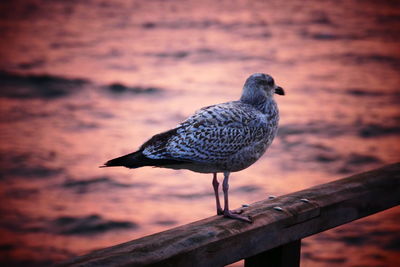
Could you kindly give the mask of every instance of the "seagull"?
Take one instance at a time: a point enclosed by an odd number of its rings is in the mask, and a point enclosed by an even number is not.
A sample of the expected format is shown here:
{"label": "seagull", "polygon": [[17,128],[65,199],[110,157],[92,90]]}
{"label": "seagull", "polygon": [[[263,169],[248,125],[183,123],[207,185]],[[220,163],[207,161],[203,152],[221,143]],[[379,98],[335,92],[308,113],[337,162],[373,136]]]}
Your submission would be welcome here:
{"label": "seagull", "polygon": [[[155,135],[147,141],[135,152],[107,161],[102,167],[122,166],[129,168],[137,168],[145,166],[159,167],[173,169],[185,169],[201,173],[213,173],[212,183],[216,201],[217,215],[252,223],[252,218],[241,214],[243,210],[230,210],[228,201],[229,179],[230,173],[242,170],[253,164],[264,154],[276,135],[278,129],[279,113],[277,105],[274,99],[274,94],[285,95],[284,90],[275,84],[274,79],[269,75],[261,73],[254,73],[245,82],[240,100],[204,107],[197,111],[191,116],[174,128]],[[224,177],[222,186],[224,197],[224,208],[222,209],[219,197],[219,183],[217,179],[217,173],[223,173]]]}

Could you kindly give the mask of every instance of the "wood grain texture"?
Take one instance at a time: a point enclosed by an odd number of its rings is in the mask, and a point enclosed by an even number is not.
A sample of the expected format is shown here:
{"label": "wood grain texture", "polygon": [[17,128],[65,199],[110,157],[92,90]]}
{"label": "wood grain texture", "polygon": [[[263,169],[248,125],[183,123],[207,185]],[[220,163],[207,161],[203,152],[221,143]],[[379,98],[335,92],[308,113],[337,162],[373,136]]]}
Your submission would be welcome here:
{"label": "wood grain texture", "polygon": [[[59,265],[60,266],[204,266],[221,266],[254,256],[268,250],[378,212],[400,204],[400,162],[382,168],[360,174],[279,197],[275,199],[256,202],[246,209],[245,214],[253,217],[254,223],[250,224],[243,222],[215,216],[152,235],[111,247],[95,251],[89,254],[74,258]],[[272,209],[276,206],[282,207],[283,211]],[[300,200],[308,198],[309,202],[304,202]]]}

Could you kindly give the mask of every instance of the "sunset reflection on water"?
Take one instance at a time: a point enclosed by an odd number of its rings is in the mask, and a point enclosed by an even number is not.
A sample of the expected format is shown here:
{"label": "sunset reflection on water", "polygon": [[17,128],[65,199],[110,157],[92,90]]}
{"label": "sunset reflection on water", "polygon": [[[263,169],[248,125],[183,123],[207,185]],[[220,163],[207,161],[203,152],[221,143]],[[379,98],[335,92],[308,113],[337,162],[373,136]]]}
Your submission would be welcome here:
{"label": "sunset reflection on water", "polygon": [[[238,99],[245,79],[253,72],[269,72],[288,95],[276,98],[281,112],[280,133],[264,157],[248,169],[231,175],[231,207],[264,199],[271,195],[281,195],[399,161],[400,157],[400,89],[400,7],[396,2],[352,1],[274,1],[145,1],[122,1],[76,2],[29,0],[0,3],[0,30],[3,40],[0,44],[0,219],[0,262],[6,265],[46,265],[99,248],[130,240],[214,215],[215,209],[210,175],[153,168],[131,170],[120,168],[98,169],[106,160],[133,151],[154,134],[172,128],[202,106]],[[306,239],[302,248],[302,266],[399,266],[399,209],[395,208]]]}

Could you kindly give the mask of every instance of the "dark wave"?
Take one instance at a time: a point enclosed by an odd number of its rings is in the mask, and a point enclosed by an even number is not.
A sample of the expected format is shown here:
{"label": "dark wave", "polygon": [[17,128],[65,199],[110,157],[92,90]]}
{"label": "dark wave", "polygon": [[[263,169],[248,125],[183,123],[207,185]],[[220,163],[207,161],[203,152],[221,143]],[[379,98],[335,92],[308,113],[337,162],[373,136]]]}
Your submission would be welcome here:
{"label": "dark wave", "polygon": [[329,16],[326,12],[320,11],[316,11],[310,19],[310,23],[312,24],[329,25],[333,25],[333,23]]}
{"label": "dark wave", "polygon": [[364,228],[359,225],[354,225],[352,226],[348,226],[347,230],[343,231],[336,231],[334,235],[323,234],[317,239],[325,241],[333,241],[345,243],[348,246],[355,246],[359,247],[368,245],[373,246],[377,246],[384,250],[390,249],[388,250],[398,251],[400,250],[399,233],[395,231],[385,230],[376,230],[368,231],[368,235],[363,235],[361,230],[354,229],[357,227]]}
{"label": "dark wave", "polygon": [[334,265],[341,264],[343,264],[348,260],[344,257],[337,256],[339,257],[331,256],[324,256],[316,255],[313,253],[307,252],[302,253],[302,258],[317,262],[322,262]]}
{"label": "dark wave", "polygon": [[378,157],[372,154],[371,154],[350,153],[350,154],[342,156],[340,160],[339,164],[334,167],[337,173],[344,174],[348,174],[360,172],[360,169],[365,169],[369,168],[370,169],[378,167],[382,164],[383,164],[383,160],[382,160]]}
{"label": "dark wave", "polygon": [[400,251],[400,238],[393,238],[387,242],[383,245],[383,249],[388,250],[396,251]]}
{"label": "dark wave", "polygon": [[[49,166],[45,163],[50,162],[54,162],[56,155],[53,151],[38,153],[34,155],[30,153],[19,153],[11,151],[9,153],[0,153],[0,179],[16,179],[14,178],[23,179],[38,179],[51,178],[63,173],[64,169],[60,167]],[[43,159],[38,163],[38,158]]]}
{"label": "dark wave", "polygon": [[55,49],[72,48],[78,48],[92,46],[96,43],[93,41],[88,42],[78,41],[72,42],[64,41],[62,42],[54,42],[50,44],[50,48]]}
{"label": "dark wave", "polygon": [[111,187],[125,188],[136,187],[144,187],[148,185],[146,184],[132,184],[120,183],[115,181],[111,178],[106,176],[102,176],[100,177],[96,177],[90,178],[86,180],[72,179],[66,180],[61,186],[68,189],[73,189],[77,193],[81,194],[86,193],[90,191],[103,190],[104,187],[110,188]]}
{"label": "dark wave", "polygon": [[144,55],[148,56],[152,56],[162,58],[169,58],[178,59],[187,57],[190,53],[187,51],[173,51],[175,52],[171,52],[151,53],[145,53]]}
{"label": "dark wave", "polygon": [[210,191],[205,191],[207,192],[185,193],[174,193],[159,195],[154,195],[153,198],[156,199],[172,198],[185,199],[189,200],[192,199],[198,199],[208,197],[213,195],[214,194]]}
{"label": "dark wave", "polygon": [[[310,168],[322,168],[327,172],[334,174],[346,174],[357,173],[361,170],[366,170],[379,167],[386,162],[373,153],[361,153],[351,152],[347,153],[336,149],[334,145],[329,147],[322,145],[308,142],[307,138],[298,137],[298,140],[289,141],[285,139],[280,140],[281,150],[285,151],[290,159],[287,159],[292,163],[290,168],[304,168],[306,165]],[[287,164],[283,163],[283,168],[287,168]]]}
{"label": "dark wave", "polygon": [[322,41],[343,40],[357,40],[365,38],[365,36],[353,34],[339,34],[332,31],[322,31],[316,32],[305,30],[304,30],[299,33],[302,38],[312,39]]}
{"label": "dark wave", "polygon": [[179,19],[181,20],[169,21],[151,21],[145,22],[140,25],[142,28],[150,30],[153,29],[198,29],[217,28],[225,30],[236,30],[240,28],[248,28],[265,27],[269,24],[261,19],[259,22],[244,22],[240,21],[224,22],[217,19],[213,20],[205,19],[197,21],[193,20],[185,20]]}
{"label": "dark wave", "polygon": [[36,98],[49,99],[56,99],[68,96],[78,92],[86,86],[89,85],[94,88],[106,88],[110,93],[118,94],[129,93],[129,94],[156,93],[164,90],[162,89],[154,87],[132,86],[127,86],[121,83],[113,83],[105,86],[97,85],[86,79],[72,78],[73,79],[57,76],[44,74],[44,75],[28,75],[0,71],[0,97],[22,99],[32,99]]}
{"label": "dark wave", "polygon": [[232,190],[232,191],[237,192],[242,192],[249,193],[258,191],[262,190],[262,188],[258,186],[254,185],[245,185],[247,186],[242,186]]}
{"label": "dark wave", "polygon": [[34,165],[30,166],[25,163],[15,164],[19,166],[3,166],[0,172],[0,179],[10,179],[14,178],[29,179],[34,178],[39,179],[50,178],[54,177],[59,174],[63,173],[64,169],[60,168],[55,168],[49,167],[42,165]]}
{"label": "dark wave", "polygon": [[108,91],[116,94],[129,93],[137,94],[146,93],[154,93],[162,91],[162,89],[154,87],[150,87],[132,86],[127,86],[121,83],[114,83],[107,86],[106,87]]}
{"label": "dark wave", "polygon": [[37,189],[30,189],[18,188],[14,188],[6,191],[4,195],[6,198],[15,199],[20,199],[25,200],[37,195],[39,192],[39,190]]}
{"label": "dark wave", "polygon": [[396,14],[392,15],[388,14],[378,14],[376,17],[376,22],[380,23],[381,24],[386,24],[390,27],[391,27],[393,23],[400,23],[400,15]]}
{"label": "dark wave", "polygon": [[72,216],[62,216],[52,219],[41,217],[31,217],[18,213],[10,213],[8,214],[4,214],[2,221],[0,221],[0,227],[16,233],[46,233],[58,235],[81,235],[83,236],[101,234],[107,232],[118,230],[128,230],[137,229],[139,226],[135,223],[130,221],[108,220],[103,218],[99,215],[95,214],[80,217]]}
{"label": "dark wave", "polygon": [[346,91],[347,94],[358,97],[367,96],[371,96],[375,97],[378,96],[382,96],[387,95],[387,92],[380,91],[376,90],[374,91],[366,90],[359,88],[348,88]]}
{"label": "dark wave", "polygon": [[394,125],[366,124],[356,122],[355,124],[351,125],[340,125],[314,121],[306,124],[288,124],[280,126],[278,134],[279,137],[284,139],[289,136],[296,135],[308,135],[308,134],[325,136],[326,137],[335,137],[345,135],[357,135],[363,138],[377,137],[391,135],[400,135],[400,126]]}
{"label": "dark wave", "polygon": [[315,121],[305,124],[288,124],[280,126],[278,133],[278,137],[284,138],[291,135],[301,135],[305,134],[322,135],[332,137],[348,134],[351,130],[351,127],[347,127],[342,125],[333,125],[323,122],[319,122]]}
{"label": "dark wave", "polygon": [[391,65],[395,67],[400,67],[400,58],[394,56],[390,56],[386,55],[373,53],[369,54],[362,55],[362,54],[347,53],[342,56],[347,59],[352,60],[360,64],[367,63],[383,63]]}
{"label": "dark wave", "polygon": [[[377,88],[369,88],[369,89],[354,87],[345,88],[333,87],[321,87],[315,88],[309,87],[309,90],[314,90],[319,91],[319,90],[332,94],[345,94],[356,97],[392,97],[391,101],[395,101],[399,100],[400,94],[399,92],[395,91],[384,90]],[[314,79],[325,80],[331,80],[335,78],[333,77],[318,77],[314,75],[310,75],[310,78]]]}
{"label": "dark wave", "polygon": [[[391,55],[379,53],[364,53],[351,52],[347,53],[339,53],[321,54],[317,56],[310,56],[302,59],[309,62],[315,61],[338,61],[342,63],[349,64],[357,65],[375,64],[387,67],[391,67],[397,71],[400,67],[400,58],[396,55]],[[362,37],[353,36],[337,35],[333,33],[326,32],[316,33],[312,33],[305,31],[300,34],[304,37],[308,37],[321,40],[328,40],[351,39],[362,39]]]}
{"label": "dark wave", "polygon": [[[46,165],[46,162],[53,162],[56,156],[55,153],[50,151],[49,153],[44,152],[40,154],[33,155],[29,153],[18,153],[9,151],[9,153],[4,153],[0,154],[0,180],[5,179],[16,179],[14,178],[23,179],[38,179],[51,178],[63,173],[65,170],[61,167],[51,167]],[[37,158],[41,158],[43,161],[37,163]]]}
{"label": "dark wave", "polygon": [[361,137],[366,138],[380,137],[382,136],[393,135],[400,135],[400,126],[387,126],[375,124],[370,124],[362,126],[358,131],[358,135]]}
{"label": "dark wave", "polygon": [[61,98],[69,95],[77,91],[89,82],[83,79],[71,79],[63,77],[44,74],[42,75],[25,75],[1,71],[0,72],[0,97],[24,99],[40,98],[49,99]]}
{"label": "dark wave", "polygon": [[154,224],[164,226],[170,226],[175,225],[179,222],[178,221],[172,220],[165,219],[167,220],[156,220],[154,223]]}
{"label": "dark wave", "polygon": [[56,219],[51,222],[52,230],[56,233],[64,235],[93,235],[115,230],[128,229],[134,229],[138,227],[138,225],[132,222],[126,221],[122,221],[104,220],[101,216],[97,215],[90,215],[83,217],[76,217],[68,216],[60,217]]}
{"label": "dark wave", "polygon": [[89,186],[93,184],[106,183],[110,183],[110,178],[106,177],[98,177],[88,180],[68,180],[64,182],[63,187],[68,188],[81,187],[85,187]]}
{"label": "dark wave", "polygon": [[27,62],[22,62],[16,66],[22,70],[30,70],[35,68],[44,66],[46,62],[42,59],[36,59],[38,60],[34,60]]}

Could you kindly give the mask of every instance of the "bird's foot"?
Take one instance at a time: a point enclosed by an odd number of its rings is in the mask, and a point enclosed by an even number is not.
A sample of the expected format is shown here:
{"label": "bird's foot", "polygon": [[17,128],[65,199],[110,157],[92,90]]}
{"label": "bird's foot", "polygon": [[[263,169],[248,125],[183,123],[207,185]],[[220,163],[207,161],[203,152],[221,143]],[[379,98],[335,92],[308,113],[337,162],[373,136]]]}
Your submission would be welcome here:
{"label": "bird's foot", "polygon": [[[233,214],[239,214],[243,213],[244,210],[240,208],[238,209],[228,211]],[[224,211],[221,209],[217,209],[217,215],[224,215]]]}
{"label": "bird's foot", "polygon": [[251,217],[250,216],[246,216],[240,215],[238,215],[244,211],[240,209],[240,211],[236,210],[230,211],[231,210],[225,211],[223,213],[224,217],[228,218],[235,219],[243,221],[250,223],[252,223],[253,222]]}
{"label": "bird's foot", "polygon": [[223,211],[222,208],[218,208],[220,209],[217,209],[217,215],[223,215]]}

